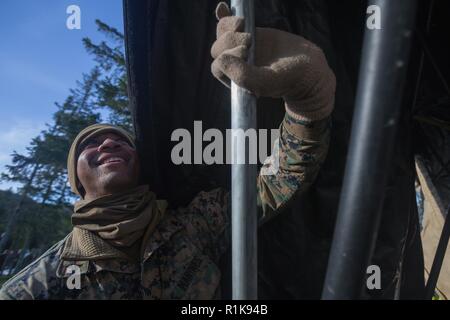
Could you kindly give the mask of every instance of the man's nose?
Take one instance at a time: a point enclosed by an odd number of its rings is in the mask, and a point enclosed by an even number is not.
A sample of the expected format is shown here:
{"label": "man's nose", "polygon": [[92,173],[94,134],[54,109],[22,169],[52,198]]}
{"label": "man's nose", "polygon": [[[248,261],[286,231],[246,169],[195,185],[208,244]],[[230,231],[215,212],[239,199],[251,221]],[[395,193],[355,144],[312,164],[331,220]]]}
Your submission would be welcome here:
{"label": "man's nose", "polygon": [[102,144],[100,144],[97,150],[100,152],[105,150],[110,149],[118,148],[120,145],[118,142],[113,139],[109,138],[108,138],[104,140]]}

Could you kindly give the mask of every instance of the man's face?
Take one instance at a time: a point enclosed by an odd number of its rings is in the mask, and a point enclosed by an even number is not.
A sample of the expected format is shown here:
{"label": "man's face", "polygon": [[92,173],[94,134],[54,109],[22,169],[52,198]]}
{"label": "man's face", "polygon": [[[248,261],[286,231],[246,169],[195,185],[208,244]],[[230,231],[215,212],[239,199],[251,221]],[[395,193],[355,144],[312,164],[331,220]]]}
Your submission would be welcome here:
{"label": "man's face", "polygon": [[89,200],[101,196],[123,191],[138,185],[139,175],[139,164],[136,150],[130,145],[124,137],[114,133],[105,133],[91,138],[81,144],[79,148],[79,156],[77,162],[77,176],[85,192],[84,199]]}

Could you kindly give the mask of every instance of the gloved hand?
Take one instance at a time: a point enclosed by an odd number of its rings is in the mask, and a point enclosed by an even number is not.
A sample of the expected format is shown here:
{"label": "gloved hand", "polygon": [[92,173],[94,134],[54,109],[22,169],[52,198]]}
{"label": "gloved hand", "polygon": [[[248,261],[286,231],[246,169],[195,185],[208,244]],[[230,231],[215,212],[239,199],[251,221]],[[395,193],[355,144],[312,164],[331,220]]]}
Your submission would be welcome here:
{"label": "gloved hand", "polygon": [[212,74],[223,83],[229,87],[231,80],[241,87],[258,96],[264,96],[284,99],[287,112],[296,119],[305,120],[319,120],[325,118],[331,113],[333,108],[336,82],[334,74],[328,65],[324,54],[321,49],[303,37],[279,30],[268,28],[256,28],[255,51],[255,65],[251,65],[246,62],[249,48],[251,44],[251,34],[242,32],[244,28],[244,19],[232,16],[226,3],[220,2],[216,9],[216,16],[219,21],[217,27],[217,39],[210,50],[214,60],[211,67]]}

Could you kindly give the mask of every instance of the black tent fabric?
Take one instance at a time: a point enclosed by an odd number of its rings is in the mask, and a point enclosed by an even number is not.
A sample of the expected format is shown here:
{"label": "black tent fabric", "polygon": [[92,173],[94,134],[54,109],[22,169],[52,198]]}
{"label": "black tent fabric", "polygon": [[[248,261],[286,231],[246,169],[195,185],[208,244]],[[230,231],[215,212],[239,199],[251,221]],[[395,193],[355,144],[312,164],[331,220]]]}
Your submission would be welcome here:
{"label": "black tent fabric", "polygon": [[[230,168],[226,165],[173,165],[170,156],[172,147],[171,134],[175,129],[184,128],[193,133],[194,120],[202,120],[203,130],[216,127],[222,131],[230,127],[230,91],[213,78],[210,72],[210,48],[215,39],[216,18],[213,11],[219,1],[203,0],[188,1],[176,0],[124,0],[126,47],[130,102],[141,159],[144,165],[144,178],[160,198],[167,198],[173,207],[187,204],[198,192],[219,186],[230,189]],[[332,116],[332,139],[328,157],[314,186],[295,203],[291,210],[261,228],[258,235],[259,267],[259,297],[267,299],[316,299],[320,298],[336,216],[350,133],[361,48],[366,16],[367,2],[359,0],[336,1],[328,0],[256,0],[256,24],[260,27],[273,27],[299,34],[314,42],[323,49],[337,78],[337,86],[335,110]],[[422,298],[424,287],[422,254],[414,186],[415,181],[412,108],[420,66],[421,49],[414,43],[395,151],[395,158],[392,164],[375,251],[371,264],[380,266],[382,278],[381,290],[367,290],[361,297],[376,299],[401,299]],[[281,100],[262,98],[258,100],[258,128],[277,128],[284,114]],[[229,256],[225,256],[223,267],[223,298],[230,298]],[[429,2],[421,1],[417,29],[422,30],[426,23]]]}

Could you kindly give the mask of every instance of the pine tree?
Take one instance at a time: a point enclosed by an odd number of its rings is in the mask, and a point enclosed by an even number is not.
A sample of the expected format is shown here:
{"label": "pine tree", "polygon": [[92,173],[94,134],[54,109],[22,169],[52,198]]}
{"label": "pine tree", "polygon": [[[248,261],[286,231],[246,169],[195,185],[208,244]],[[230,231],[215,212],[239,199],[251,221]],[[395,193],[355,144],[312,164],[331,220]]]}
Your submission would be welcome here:
{"label": "pine tree", "polygon": [[[14,151],[12,165],[6,166],[7,172],[2,174],[1,179],[12,182],[18,182],[24,185],[20,189],[21,197],[16,207],[10,216],[0,243],[0,253],[4,250],[10,239],[22,210],[23,203],[28,198],[34,199],[41,203],[40,209],[36,212],[29,214],[40,218],[42,211],[46,209],[45,205],[49,202],[54,203],[55,199],[53,189],[55,181],[63,179],[67,182],[66,169],[67,156],[71,143],[80,130],[92,124],[99,122],[100,115],[94,112],[91,103],[94,85],[100,75],[98,69],[94,69],[89,75],[85,75],[75,90],[71,90],[71,94],[62,105],[58,105],[58,110],[54,116],[54,124],[31,141],[31,146],[27,148],[28,154],[24,156]],[[63,199],[68,195],[57,195],[57,200]]]}
{"label": "pine tree", "polygon": [[103,41],[95,45],[89,38],[83,39],[83,44],[88,52],[98,64],[89,74],[84,75],[62,104],[56,103],[57,110],[53,116],[53,123],[33,139],[23,155],[15,151],[12,155],[12,162],[0,176],[1,180],[18,183],[21,187],[17,191],[20,195],[16,200],[13,210],[8,209],[8,217],[0,227],[3,235],[0,241],[0,253],[9,245],[22,248],[46,246],[51,240],[63,235],[70,226],[69,219],[74,198],[67,181],[67,157],[70,146],[77,134],[87,126],[101,121],[100,111],[106,111],[109,123],[132,129],[131,115],[128,106],[126,67],[124,52],[124,35],[117,30],[97,20],[98,30],[106,36],[108,41]]}
{"label": "pine tree", "polygon": [[98,63],[98,66],[101,71],[102,76],[96,84],[96,92],[97,106],[109,111],[109,122],[113,124],[119,125],[131,130],[132,124],[131,114],[128,105],[129,103],[127,89],[126,63],[124,51],[124,36],[118,30],[107,25],[99,20],[95,20],[99,31],[112,41],[111,45],[104,41],[96,45],[88,38],[83,39],[84,46],[89,53],[94,56],[94,60]]}
{"label": "pine tree", "polygon": [[[9,218],[7,223],[2,237],[0,241],[0,253],[3,252],[7,245],[10,240],[13,229],[18,218],[23,204],[25,200],[30,192],[32,188],[33,182],[37,172],[39,169],[39,164],[36,163],[32,164],[31,174],[21,189],[20,195],[21,193],[20,199],[18,203]],[[20,177],[21,180],[24,180],[24,177]]]}

